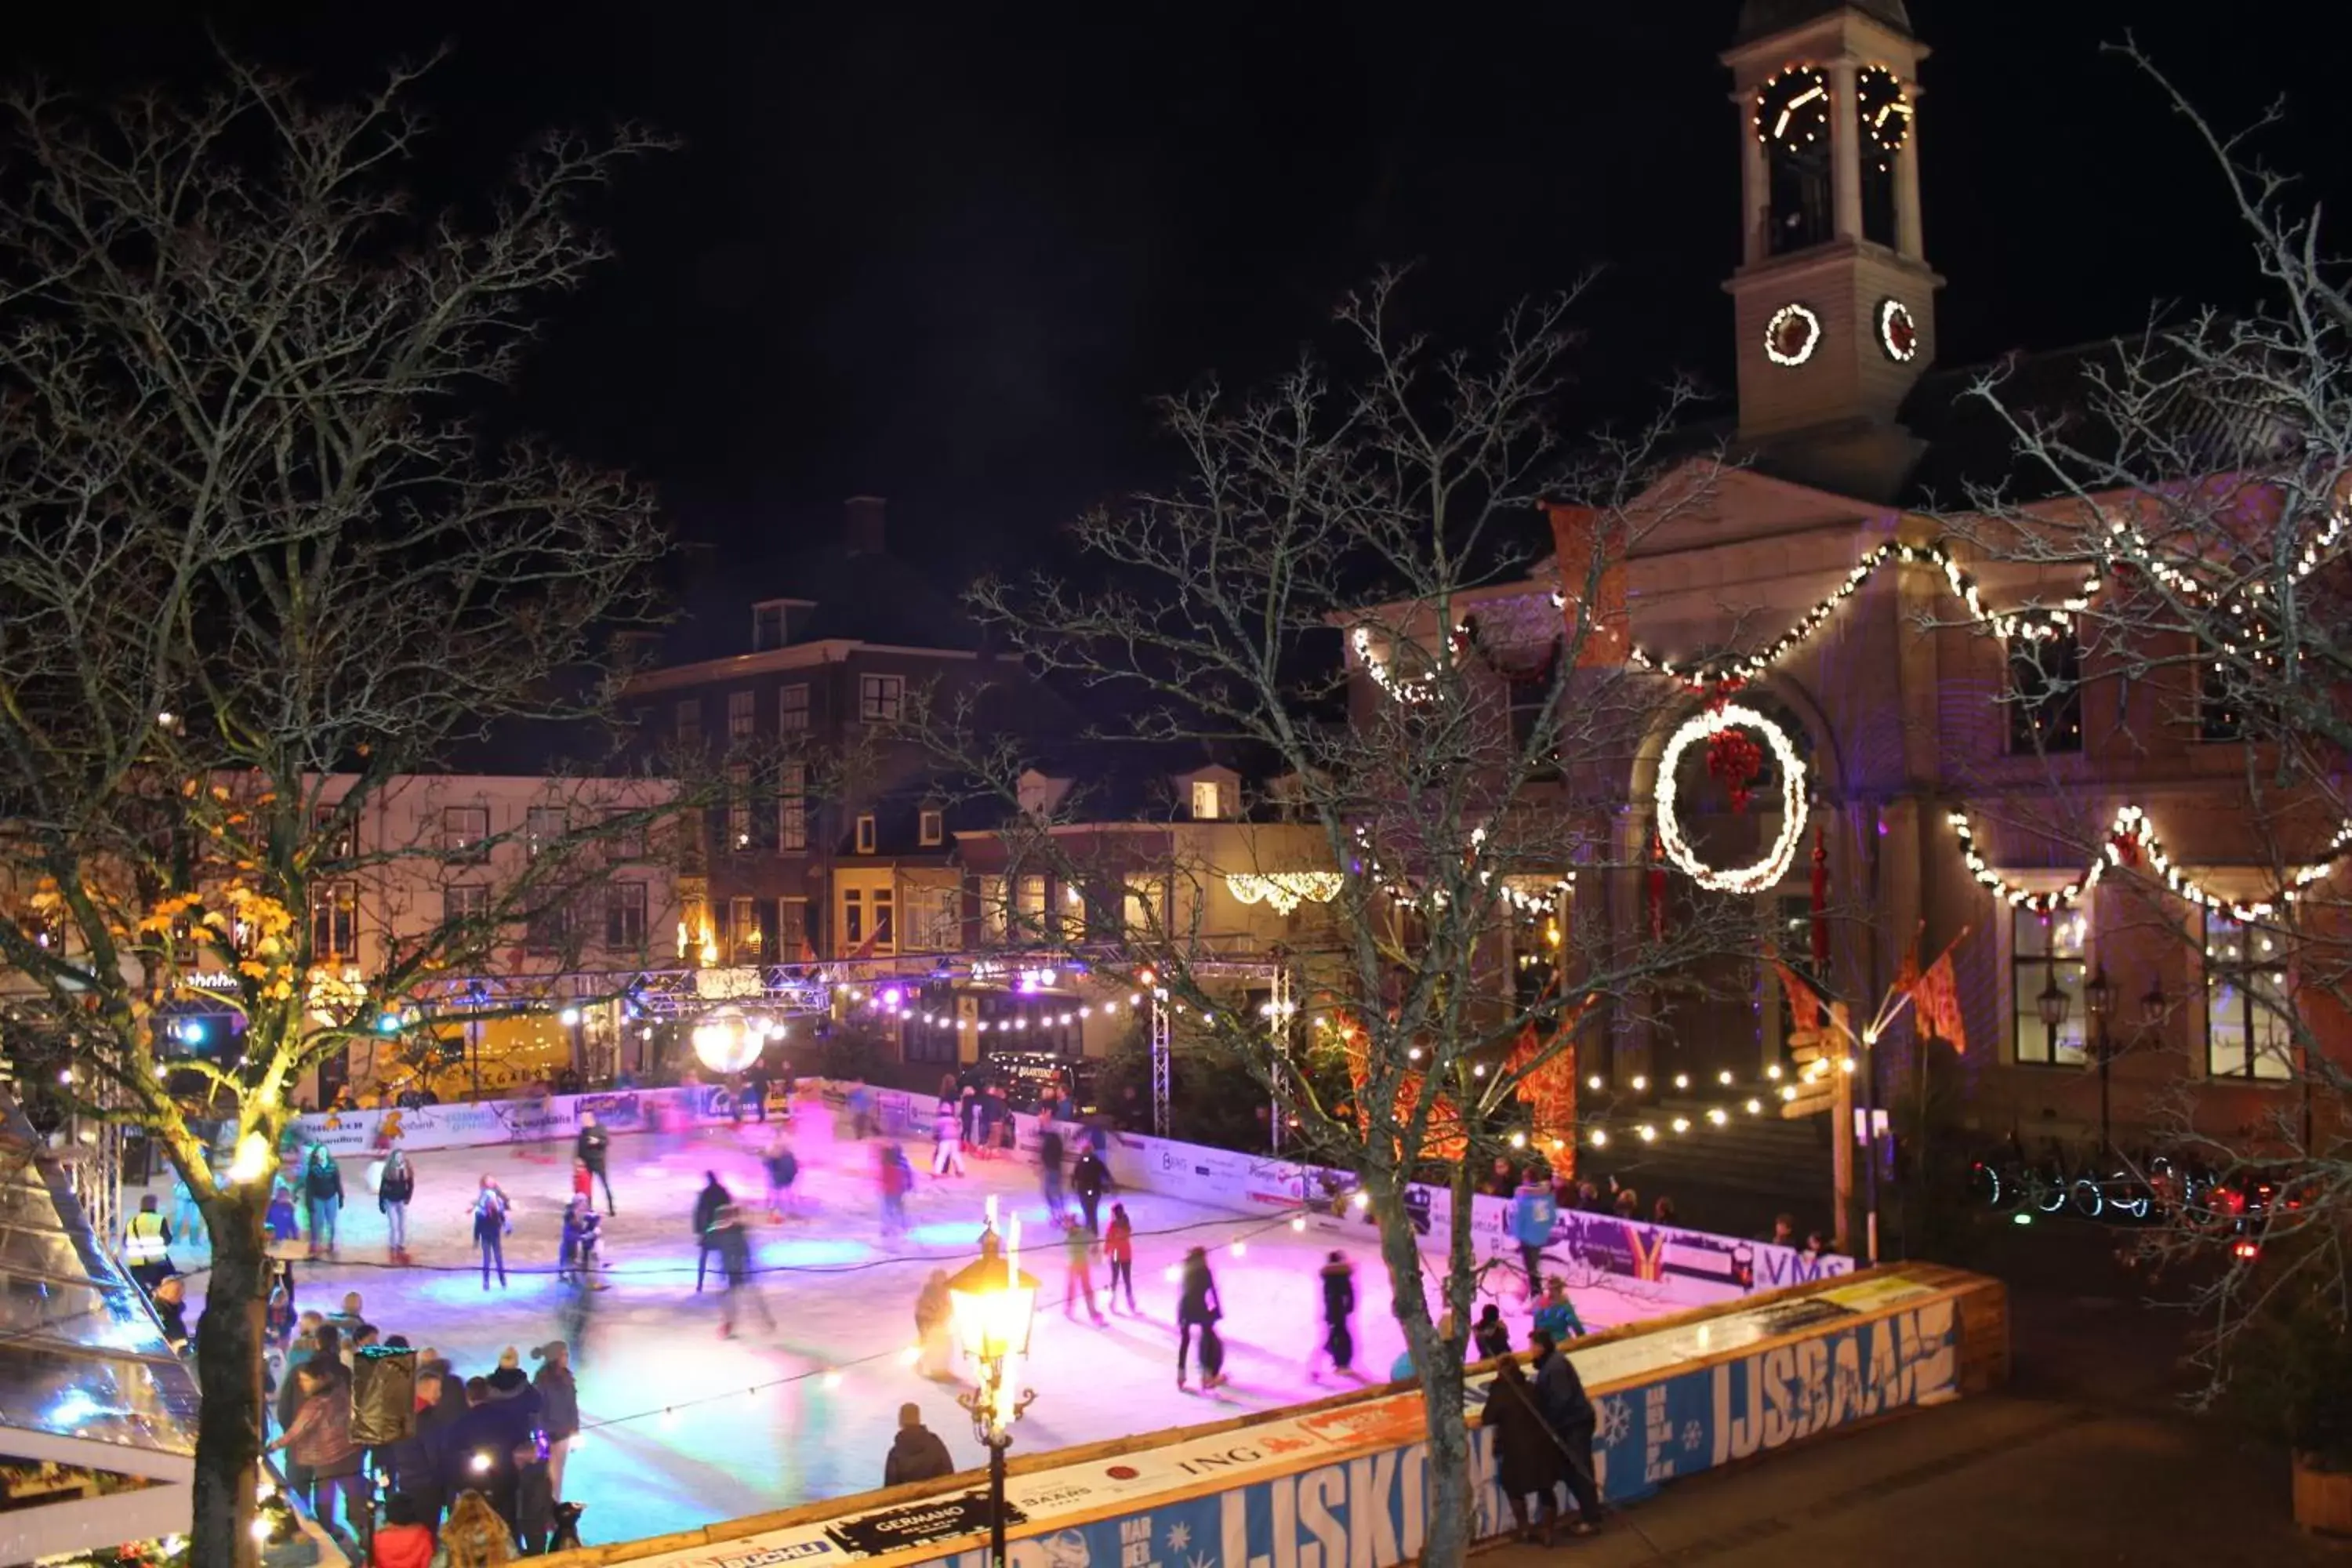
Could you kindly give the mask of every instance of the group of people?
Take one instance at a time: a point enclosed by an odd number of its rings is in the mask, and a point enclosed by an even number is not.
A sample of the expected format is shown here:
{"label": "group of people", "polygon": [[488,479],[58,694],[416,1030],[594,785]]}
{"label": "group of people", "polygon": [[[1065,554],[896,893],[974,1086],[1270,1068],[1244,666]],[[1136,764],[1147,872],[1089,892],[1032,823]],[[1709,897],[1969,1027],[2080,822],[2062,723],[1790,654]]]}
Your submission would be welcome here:
{"label": "group of people", "polygon": [[[367,1447],[353,1433],[355,1371],[371,1349],[409,1350],[404,1336],[383,1337],[365,1320],[362,1295],[350,1291],[336,1313],[292,1312],[283,1279],[272,1292],[269,1320],[278,1434],[266,1447],[285,1453],[287,1479],[321,1526],[349,1540],[370,1537],[368,1561],[377,1568],[422,1568],[440,1547],[451,1563],[495,1563],[576,1544],[580,1506],[562,1501],[564,1462],[582,1425],[569,1343],[553,1340],[530,1350],[537,1372],[525,1373],[520,1352],[509,1345],[488,1373],[466,1378],[435,1348],[415,1349],[406,1435]],[[370,1531],[362,1522],[376,1494],[385,1498],[385,1523]]]}

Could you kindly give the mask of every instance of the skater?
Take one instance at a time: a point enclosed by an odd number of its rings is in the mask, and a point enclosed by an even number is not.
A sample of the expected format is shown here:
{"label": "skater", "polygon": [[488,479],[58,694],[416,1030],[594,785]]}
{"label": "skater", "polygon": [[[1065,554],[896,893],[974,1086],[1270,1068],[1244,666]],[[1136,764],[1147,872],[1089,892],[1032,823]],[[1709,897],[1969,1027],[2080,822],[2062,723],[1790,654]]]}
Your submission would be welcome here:
{"label": "skater", "polygon": [[[1552,1546],[1558,1510],[1557,1486],[1567,1478],[1567,1460],[1539,1407],[1536,1390],[1529,1385],[1517,1362],[1507,1355],[1497,1363],[1496,1377],[1486,1396],[1481,1414],[1481,1425],[1493,1432],[1496,1478],[1509,1506],[1521,1541]],[[1537,1499],[1537,1521],[1531,1527],[1527,1499],[1531,1495]]]}
{"label": "skater", "polygon": [[1066,1216],[1062,1222],[1064,1227],[1066,1268],[1065,1299],[1066,1316],[1075,1319],[1075,1305],[1082,1294],[1092,1321],[1098,1328],[1108,1323],[1097,1302],[1091,1271],[1091,1252],[1096,1244],[1094,1236],[1073,1216]]}
{"label": "skater", "polygon": [[886,1462],[883,1484],[886,1488],[949,1477],[956,1472],[953,1461],[943,1441],[923,1425],[919,1407],[910,1402],[900,1406],[898,1431]]}
{"label": "skater", "polygon": [[768,1184],[768,1210],[772,1220],[780,1221],[793,1208],[792,1191],[798,1171],[798,1160],[790,1142],[789,1130],[779,1128],[763,1159]]}
{"label": "skater", "polygon": [[173,1182],[173,1202],[171,1221],[172,1228],[184,1245],[202,1241],[206,1235],[200,1205],[184,1174],[175,1174]]}
{"label": "skater", "polygon": [[[1203,1391],[1214,1388],[1223,1377],[1210,1366],[1209,1342],[1215,1337],[1214,1323],[1223,1316],[1218,1293],[1203,1248],[1196,1246],[1188,1250],[1182,1265],[1177,1316],[1180,1331],[1178,1385],[1181,1390],[1187,1384],[1187,1365],[1196,1329],[1202,1341],[1202,1363]],[[1222,1344],[1217,1353],[1221,1364]]]}
{"label": "skater", "polygon": [[575,1157],[572,1163],[572,1195],[575,1198],[589,1198],[593,1205],[593,1179],[584,1162]]}
{"label": "skater", "polygon": [[751,1278],[749,1244],[739,1210],[730,1203],[719,1208],[709,1233],[714,1249],[719,1254],[725,1285],[722,1299],[721,1338],[733,1338],[740,1299],[747,1299],[757,1308],[764,1328],[772,1332],[776,1323]]}
{"label": "skater", "polygon": [[1579,1517],[1570,1532],[1579,1535],[1593,1534],[1602,1510],[1595,1479],[1592,1447],[1597,1423],[1596,1412],[1575,1368],[1549,1332],[1538,1329],[1529,1335],[1529,1345],[1536,1353],[1534,1386],[1537,1406],[1542,1413],[1565,1458],[1563,1479],[1578,1505]]}
{"label": "skater", "polygon": [[290,1343],[297,1319],[289,1287],[282,1281],[271,1285],[265,1315],[265,1341],[282,1353]]}
{"label": "skater", "polygon": [[912,1172],[902,1149],[896,1142],[887,1141],[877,1147],[878,1176],[881,1202],[883,1236],[887,1238],[903,1236],[908,1227],[905,1203],[906,1194],[912,1183]]}
{"label": "skater", "polygon": [[1038,1147],[1042,1194],[1049,1215],[1057,1225],[1064,1217],[1066,1206],[1064,1166],[1065,1145],[1062,1134],[1052,1123],[1041,1121]]}
{"label": "skater", "polygon": [[580,1428],[577,1385],[570,1365],[568,1343],[559,1339],[532,1348],[531,1356],[541,1363],[531,1379],[541,1398],[540,1422],[549,1445],[548,1461],[551,1499],[561,1501],[564,1464],[571,1442]]}
{"label": "skater", "polygon": [[1139,1315],[1133,1290],[1133,1229],[1123,1204],[1114,1203],[1103,1249],[1110,1269],[1107,1292],[1112,1310],[1116,1310],[1118,1297],[1123,1285],[1129,1315]]}
{"label": "skater", "polygon": [[763,1126],[767,1123],[767,1099],[769,1080],[765,1067],[756,1058],[747,1070],[744,1079],[744,1095],[760,1123]]}
{"label": "skater", "polygon": [[295,1200],[299,1178],[282,1165],[274,1175],[265,1218],[272,1246],[288,1246],[300,1238]]}
{"label": "skater", "polygon": [[1320,1362],[1328,1355],[1336,1373],[1353,1376],[1354,1341],[1350,1319],[1357,1304],[1353,1267],[1342,1251],[1332,1250],[1319,1273],[1324,1331],[1320,1345],[1309,1360],[1309,1381],[1321,1382]]}
{"label": "skater", "polygon": [[1473,1324],[1472,1338],[1480,1361],[1488,1361],[1511,1354],[1510,1330],[1501,1316],[1498,1305],[1490,1300],[1484,1308],[1480,1316]]}
{"label": "skater", "polygon": [[964,1140],[964,1152],[974,1159],[984,1158],[986,1131],[985,1103],[971,1087],[966,1087],[962,1092],[959,1104]]}
{"label": "skater", "polygon": [[715,1246],[711,1232],[719,1212],[732,1205],[731,1195],[713,1172],[706,1171],[706,1184],[698,1194],[692,1214],[692,1225],[698,1247],[695,1291],[699,1294],[704,1287],[709,1259]]}
{"label": "skater", "polygon": [[340,1166],[333,1154],[322,1144],[313,1144],[304,1165],[303,1189],[308,1218],[310,1257],[320,1257],[321,1245],[329,1257],[337,1254],[337,1225],[344,1193]]}
{"label": "skater", "polygon": [[1546,1298],[1534,1314],[1532,1327],[1551,1335],[1556,1343],[1570,1338],[1581,1338],[1587,1331],[1570,1298],[1565,1279],[1554,1277],[1548,1281]]}
{"label": "skater", "polygon": [[580,1130],[575,1140],[575,1158],[584,1164],[593,1176],[603,1185],[608,1215],[615,1214],[607,1169],[609,1134],[601,1125],[594,1111],[583,1110],[580,1114]]}
{"label": "skater", "polygon": [[142,1197],[139,1209],[126,1225],[121,1256],[128,1272],[150,1296],[174,1269],[168,1250],[173,1236],[172,1228],[159,1210],[157,1195],[149,1193]]}
{"label": "skater", "polygon": [[580,1247],[581,1236],[580,1216],[583,1200],[576,1194],[564,1210],[559,1247],[558,1283],[573,1283],[583,1271],[580,1263]]}
{"label": "skater", "polygon": [[391,1263],[404,1266],[412,1261],[406,1247],[406,1214],[415,1191],[415,1170],[403,1152],[394,1148],[387,1154],[378,1183],[379,1209],[385,1218]]}
{"label": "skater", "polygon": [[872,1090],[861,1078],[853,1080],[846,1093],[846,1105],[850,1121],[852,1141],[862,1142],[866,1139],[872,1127]]}
{"label": "skater", "polygon": [[965,1174],[959,1149],[959,1122],[957,1103],[943,1097],[939,1102],[935,1114],[935,1145],[932,1170],[935,1177]]}
{"label": "skater", "polygon": [[1098,1212],[1101,1197],[1109,1184],[1109,1173],[1107,1166],[1092,1148],[1087,1146],[1081,1153],[1070,1173],[1069,1184],[1077,1198],[1086,1228],[1090,1235],[1099,1235]]}
{"label": "skater", "polygon": [[501,1289],[509,1286],[503,1258],[503,1237],[511,1230],[509,1203],[494,1177],[483,1174],[471,1211],[472,1235],[480,1250],[482,1264],[482,1289],[487,1291],[494,1264]]}
{"label": "skater", "polygon": [[1550,1243],[1558,1211],[1550,1185],[1531,1173],[1528,1180],[1518,1187],[1513,1196],[1511,1224],[1525,1271],[1524,1300],[1533,1301],[1542,1289],[1540,1274],[1544,1247]]}
{"label": "skater", "polygon": [[952,1376],[949,1363],[952,1308],[948,1275],[944,1268],[932,1270],[917,1300],[914,1313],[918,1335],[917,1370],[919,1375],[938,1382]]}

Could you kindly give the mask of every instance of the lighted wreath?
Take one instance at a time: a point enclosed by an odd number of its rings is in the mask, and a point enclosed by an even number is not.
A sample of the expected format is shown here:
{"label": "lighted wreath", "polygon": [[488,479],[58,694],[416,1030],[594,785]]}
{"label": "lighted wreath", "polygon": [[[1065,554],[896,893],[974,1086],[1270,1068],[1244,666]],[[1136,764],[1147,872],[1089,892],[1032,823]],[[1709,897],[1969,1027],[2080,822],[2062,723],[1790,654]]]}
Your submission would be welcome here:
{"label": "lighted wreath", "polygon": [[[1655,795],[1658,839],[1671,861],[1702,886],[1719,892],[1751,894],[1776,886],[1787,873],[1801,844],[1808,815],[1804,763],[1785,730],[1766,715],[1742,704],[1726,703],[1691,716],[1669,738],[1659,762]],[[1751,865],[1724,870],[1700,861],[1682,829],[1676,811],[1676,775],[1683,755],[1694,742],[1707,742],[1711,759],[1727,755],[1715,741],[1717,736],[1753,731],[1771,751],[1778,773],[1781,796],[1779,835],[1764,857]]]}

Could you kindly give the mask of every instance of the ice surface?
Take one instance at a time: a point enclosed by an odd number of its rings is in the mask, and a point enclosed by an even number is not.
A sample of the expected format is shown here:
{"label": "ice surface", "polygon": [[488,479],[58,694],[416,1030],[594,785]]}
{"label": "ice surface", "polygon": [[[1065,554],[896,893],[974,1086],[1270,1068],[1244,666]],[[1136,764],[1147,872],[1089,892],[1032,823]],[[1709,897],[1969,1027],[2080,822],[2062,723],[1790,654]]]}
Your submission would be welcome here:
{"label": "ice surface", "polygon": [[[966,1176],[930,1177],[929,1140],[906,1144],[919,1174],[903,1241],[881,1237],[873,1144],[837,1139],[824,1115],[804,1110],[795,1135],[803,1217],[772,1225],[760,1213],[753,1243],[775,1329],[762,1331],[754,1310],[733,1341],[720,1339],[718,1281],[698,1297],[689,1213],[708,1169],[752,1213],[764,1194],[762,1128],[614,1135],[610,1161],[618,1215],[604,1224],[609,1280],[575,1361],[585,1433],[566,1468],[565,1497],[588,1505],[582,1529],[590,1543],[630,1539],[877,1487],[901,1402],[915,1401],[961,1465],[984,1460],[950,1384],[927,1381],[907,1362],[915,1298],[929,1269],[970,1261],[989,1193],[1023,1219],[1023,1266],[1042,1281],[1037,1327],[1022,1382],[1039,1395],[1014,1434],[1017,1454],[1274,1409],[1337,1392],[1345,1380],[1310,1381],[1306,1360],[1320,1336],[1318,1268],[1328,1249],[1344,1246],[1358,1266],[1357,1369],[1381,1381],[1403,1347],[1370,1227],[1294,1232],[1286,1218],[1235,1214],[1151,1193],[1117,1192],[1137,1227],[1137,1317],[1119,1310],[1103,1328],[1063,1314],[1064,1261],[1031,1169],[1013,1162],[970,1163]],[[348,1202],[338,1261],[296,1265],[299,1308],[331,1311],[350,1289],[362,1292],[367,1321],[448,1356],[461,1374],[488,1373],[504,1345],[528,1350],[558,1333],[554,1260],[572,1165],[569,1143],[419,1152],[407,1268],[390,1267],[363,1154],[341,1156]],[[1230,1384],[1211,1395],[1175,1385],[1174,1285],[1164,1274],[1191,1245],[1208,1246],[1223,1304]],[[495,1174],[514,1202],[507,1289],[483,1289],[468,1233],[471,1197],[481,1173]],[[1604,1289],[1575,1292],[1580,1316],[1596,1330],[1664,1310]],[[202,1297],[204,1247],[177,1245],[174,1258],[189,1273],[190,1323]],[[1514,1292],[1504,1307],[1518,1338],[1528,1323]]]}

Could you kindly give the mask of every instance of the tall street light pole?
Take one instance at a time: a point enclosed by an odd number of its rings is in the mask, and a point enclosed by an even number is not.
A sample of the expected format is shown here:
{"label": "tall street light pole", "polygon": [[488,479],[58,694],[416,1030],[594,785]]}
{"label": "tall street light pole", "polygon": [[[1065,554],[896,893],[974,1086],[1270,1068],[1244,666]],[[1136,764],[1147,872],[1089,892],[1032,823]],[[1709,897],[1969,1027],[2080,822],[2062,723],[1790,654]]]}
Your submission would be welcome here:
{"label": "tall street light pole", "polygon": [[2103,1160],[2111,1152],[2110,1066],[2112,1055],[2106,1024],[2116,1000],[2115,988],[2105,973],[2103,957],[2084,986],[2084,1001],[2092,1020],[2099,1088],[2100,1135],[2099,1152]]}
{"label": "tall street light pole", "polygon": [[948,1281],[954,1331],[975,1372],[975,1387],[958,1400],[971,1417],[975,1437],[989,1451],[991,1562],[994,1568],[1006,1568],[1005,1458],[1013,1426],[1036,1396],[1032,1389],[1014,1394],[1008,1363],[1027,1352],[1039,1282],[1017,1268],[1019,1222],[1016,1216],[1009,1222],[1010,1245],[1001,1251],[993,1228],[983,1232],[981,1257]]}

